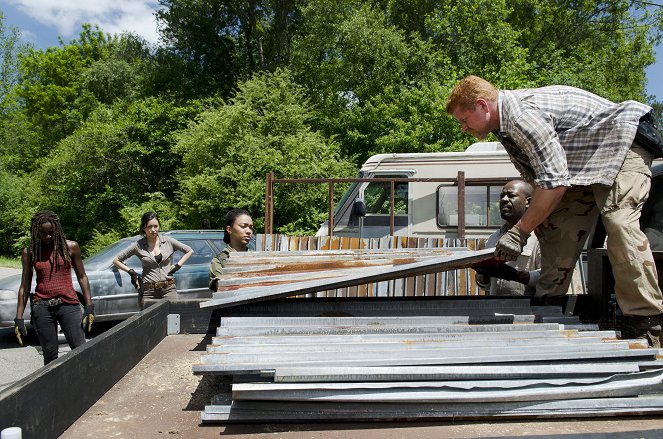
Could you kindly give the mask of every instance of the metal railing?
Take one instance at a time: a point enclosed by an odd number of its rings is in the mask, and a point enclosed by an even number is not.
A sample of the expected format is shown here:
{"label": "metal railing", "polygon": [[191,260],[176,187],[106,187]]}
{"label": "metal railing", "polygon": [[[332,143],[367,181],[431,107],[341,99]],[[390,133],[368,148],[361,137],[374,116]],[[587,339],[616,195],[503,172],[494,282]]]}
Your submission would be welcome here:
{"label": "metal railing", "polygon": [[394,177],[366,178],[321,178],[299,179],[275,179],[272,172],[266,174],[265,225],[265,234],[273,234],[274,198],[273,188],[275,184],[285,183],[308,184],[328,184],[328,236],[333,236],[334,220],[333,212],[334,208],[334,185],[338,183],[388,182],[390,186],[390,201],[389,224],[390,236],[394,236],[394,217],[395,183],[401,183],[436,182],[443,183],[451,183],[458,188],[458,239],[465,239],[465,188],[468,184],[495,183],[505,184],[516,177],[479,178],[466,179],[464,171],[458,171],[457,178],[398,178]]}

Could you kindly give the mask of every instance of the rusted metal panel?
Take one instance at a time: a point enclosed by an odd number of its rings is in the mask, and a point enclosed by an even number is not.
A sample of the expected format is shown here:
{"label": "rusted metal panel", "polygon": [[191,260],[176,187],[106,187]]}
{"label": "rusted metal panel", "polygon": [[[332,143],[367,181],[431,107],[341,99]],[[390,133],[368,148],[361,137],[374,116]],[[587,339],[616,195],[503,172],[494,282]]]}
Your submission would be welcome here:
{"label": "rusted metal panel", "polygon": [[343,288],[371,282],[398,279],[409,276],[442,271],[454,270],[483,261],[491,259],[493,255],[492,249],[475,252],[459,252],[445,257],[427,258],[422,261],[408,262],[406,258],[398,264],[347,271],[323,272],[319,274],[325,280],[312,280],[273,285],[269,284],[262,286],[257,282],[253,287],[243,288],[239,286],[231,290],[226,286],[223,291],[215,293],[212,300],[202,303],[200,307],[211,307],[224,306],[274,298],[313,293],[330,289]]}

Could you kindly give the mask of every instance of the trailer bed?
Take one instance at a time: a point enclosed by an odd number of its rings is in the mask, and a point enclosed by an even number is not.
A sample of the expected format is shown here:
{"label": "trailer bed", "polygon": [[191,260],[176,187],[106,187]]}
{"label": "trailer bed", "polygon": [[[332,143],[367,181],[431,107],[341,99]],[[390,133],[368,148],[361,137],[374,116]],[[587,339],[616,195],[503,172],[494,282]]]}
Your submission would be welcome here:
{"label": "trailer bed", "polygon": [[66,439],[110,437],[135,438],[217,438],[221,436],[231,436],[241,438],[273,438],[294,439],[359,437],[363,439],[422,438],[484,438],[534,436],[556,437],[594,433],[596,438],[605,437],[616,438],[620,437],[663,438],[663,421],[657,417],[582,419],[528,422],[504,421],[476,422],[410,422],[257,424],[201,425],[201,412],[223,385],[223,381],[212,383],[207,376],[197,376],[192,373],[192,365],[198,361],[211,336],[203,334],[179,334],[166,337],[59,437]]}

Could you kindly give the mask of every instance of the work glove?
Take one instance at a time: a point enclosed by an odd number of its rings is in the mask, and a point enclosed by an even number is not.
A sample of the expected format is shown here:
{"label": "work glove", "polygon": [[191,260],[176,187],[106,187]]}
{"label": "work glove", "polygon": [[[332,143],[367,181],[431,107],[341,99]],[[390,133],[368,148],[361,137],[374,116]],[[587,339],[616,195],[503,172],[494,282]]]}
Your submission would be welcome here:
{"label": "work glove", "polygon": [[493,265],[489,265],[474,267],[475,271],[480,274],[495,278],[503,279],[508,281],[512,281],[516,279],[518,274],[518,270],[506,264],[495,264]]}
{"label": "work glove", "polygon": [[94,305],[91,304],[84,306],[82,325],[85,332],[90,332],[95,318],[94,309]]}
{"label": "work glove", "polygon": [[138,290],[140,288],[139,279],[140,276],[132,269],[131,268],[128,272],[131,278],[131,282],[134,287]]}
{"label": "work glove", "polygon": [[174,264],[167,274],[168,276],[172,276],[175,272],[179,270],[181,267],[178,263]]}
{"label": "work glove", "polygon": [[494,254],[497,259],[501,261],[515,261],[521,253],[529,238],[529,234],[524,232],[516,225],[514,225],[498,240]]}
{"label": "work glove", "polygon": [[14,330],[16,337],[20,345],[23,346],[24,344],[22,339],[22,335],[23,337],[27,336],[27,330],[25,327],[24,321],[25,320],[16,318],[14,321],[15,325]]}

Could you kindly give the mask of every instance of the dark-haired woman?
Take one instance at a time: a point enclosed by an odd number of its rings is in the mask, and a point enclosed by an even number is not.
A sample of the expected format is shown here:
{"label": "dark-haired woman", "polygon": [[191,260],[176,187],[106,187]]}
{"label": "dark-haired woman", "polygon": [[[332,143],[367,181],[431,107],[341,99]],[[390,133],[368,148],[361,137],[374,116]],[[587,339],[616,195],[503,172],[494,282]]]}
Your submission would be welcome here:
{"label": "dark-haired woman", "polygon": [[[139,289],[139,282],[142,282],[143,292],[144,297],[155,299],[168,298],[175,298],[177,292],[175,279],[172,275],[180,269],[194,252],[190,247],[166,235],[159,234],[160,225],[158,215],[154,212],[146,212],[141,219],[140,232],[143,236],[135,244],[119,254],[113,261],[113,265],[130,274],[132,285]],[[136,272],[122,262],[132,256],[137,256],[141,262],[142,266],[141,281]],[[184,254],[177,264],[172,264],[174,251],[180,251]],[[143,304],[143,298],[139,296],[139,303],[142,310]]]}
{"label": "dark-haired woman", "polygon": [[219,254],[214,257],[210,265],[210,277],[209,288],[213,291],[217,291],[218,287],[218,282],[222,274],[222,270],[225,265],[226,260],[230,257],[230,253],[248,251],[248,245],[253,234],[253,222],[249,212],[243,209],[233,209],[227,213],[225,220],[224,239],[226,246]]}
{"label": "dark-haired woman", "polygon": [[[82,261],[80,247],[76,242],[67,240],[61,226],[59,217],[52,211],[45,210],[37,213],[31,219],[30,246],[22,250],[22,278],[18,293],[18,301],[15,322],[15,333],[19,343],[23,344],[22,336],[27,334],[24,323],[23,316],[28,297],[31,297],[31,308],[32,322],[40,342],[45,365],[58,358],[58,323],[71,349],[85,343],[84,327],[89,333],[94,320],[94,309],[91,298],[89,282]],[[77,277],[84,300],[84,311],[81,315],[78,293],[74,290],[71,275],[72,267]],[[34,294],[30,295],[33,272],[38,276]]]}

